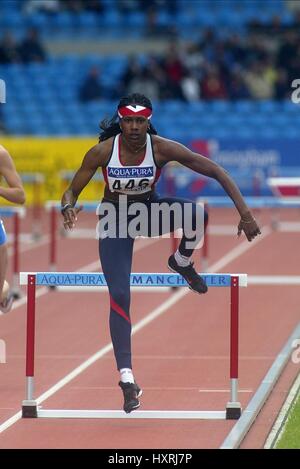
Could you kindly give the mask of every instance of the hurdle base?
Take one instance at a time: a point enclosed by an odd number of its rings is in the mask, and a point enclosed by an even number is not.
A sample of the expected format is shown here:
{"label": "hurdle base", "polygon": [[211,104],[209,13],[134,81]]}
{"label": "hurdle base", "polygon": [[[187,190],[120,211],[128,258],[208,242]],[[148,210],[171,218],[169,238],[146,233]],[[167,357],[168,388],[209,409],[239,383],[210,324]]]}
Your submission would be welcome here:
{"label": "hurdle base", "polygon": [[38,409],[37,402],[34,400],[23,400],[22,405],[22,418],[37,418],[38,416]]}
{"label": "hurdle base", "polygon": [[205,420],[210,419],[221,419],[225,420],[226,416],[226,411],[193,411],[189,410],[183,411],[175,410],[138,410],[128,414],[121,410],[109,410],[65,409],[44,409],[38,408],[37,415],[38,418],[70,418],[81,419],[79,418],[88,419],[184,419],[188,420],[193,419]]}
{"label": "hurdle base", "polygon": [[241,405],[240,402],[228,402],[226,408],[226,419],[229,420],[236,420],[240,418],[242,411]]}

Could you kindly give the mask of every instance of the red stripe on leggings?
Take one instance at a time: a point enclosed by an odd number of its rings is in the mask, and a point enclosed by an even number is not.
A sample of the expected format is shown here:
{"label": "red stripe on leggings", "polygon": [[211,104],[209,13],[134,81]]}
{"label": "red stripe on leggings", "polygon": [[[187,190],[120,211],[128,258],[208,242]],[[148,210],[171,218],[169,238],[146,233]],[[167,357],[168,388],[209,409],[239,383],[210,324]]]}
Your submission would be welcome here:
{"label": "red stripe on leggings", "polygon": [[125,319],[130,323],[131,323],[130,319],[125,312],[114,300],[110,294],[110,300],[112,309],[121,316]]}

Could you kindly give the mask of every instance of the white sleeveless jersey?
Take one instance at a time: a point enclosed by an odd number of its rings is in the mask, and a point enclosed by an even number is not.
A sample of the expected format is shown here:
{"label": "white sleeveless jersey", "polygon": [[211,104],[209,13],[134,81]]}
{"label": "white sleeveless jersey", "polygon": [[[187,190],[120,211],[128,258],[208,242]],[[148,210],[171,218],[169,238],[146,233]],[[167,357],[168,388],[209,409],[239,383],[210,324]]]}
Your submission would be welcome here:
{"label": "white sleeveless jersey", "polygon": [[115,138],[113,144],[111,156],[106,166],[102,168],[104,180],[110,191],[128,195],[135,195],[149,192],[154,186],[160,175],[161,169],[157,167],[154,158],[151,137],[147,132],[147,140],[144,157],[140,163],[135,166],[123,166],[120,159],[120,133]]}

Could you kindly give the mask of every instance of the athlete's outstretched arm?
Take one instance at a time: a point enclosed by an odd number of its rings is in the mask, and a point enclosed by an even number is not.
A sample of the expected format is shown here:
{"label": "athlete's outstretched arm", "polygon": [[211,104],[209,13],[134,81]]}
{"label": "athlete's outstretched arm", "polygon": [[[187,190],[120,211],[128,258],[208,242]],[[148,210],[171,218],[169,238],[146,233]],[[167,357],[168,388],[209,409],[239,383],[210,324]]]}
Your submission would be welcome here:
{"label": "athlete's outstretched arm", "polygon": [[64,227],[67,229],[72,229],[77,219],[77,214],[82,210],[82,206],[74,207],[80,194],[89,182],[95,173],[98,167],[102,166],[101,152],[101,145],[97,144],[86,153],[83,159],[81,166],[75,174],[69,186],[63,195],[61,200],[62,212],[64,219]]}
{"label": "athlete's outstretched arm", "polygon": [[164,163],[171,160],[176,161],[196,172],[215,179],[220,183],[228,195],[233,201],[240,215],[241,219],[238,228],[238,235],[240,235],[242,231],[244,231],[249,242],[250,241],[261,233],[259,228],[237,185],[225,169],[213,161],[197,153],[193,152],[183,145],[169,140],[163,140],[159,142],[159,153],[162,157]]}
{"label": "athlete's outstretched arm", "polygon": [[25,193],[20,176],[17,172],[13,161],[8,151],[4,147],[0,145],[0,173],[4,178],[8,186],[6,187],[0,186],[0,196],[11,202],[18,204],[25,204]]}

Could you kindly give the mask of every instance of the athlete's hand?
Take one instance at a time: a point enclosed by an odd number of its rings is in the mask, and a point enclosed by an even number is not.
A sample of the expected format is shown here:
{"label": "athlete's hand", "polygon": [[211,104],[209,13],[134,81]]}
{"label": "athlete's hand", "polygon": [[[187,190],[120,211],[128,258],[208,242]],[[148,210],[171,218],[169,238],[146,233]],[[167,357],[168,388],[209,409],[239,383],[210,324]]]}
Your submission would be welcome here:
{"label": "athlete's hand", "polygon": [[77,220],[77,215],[83,208],[83,206],[78,206],[80,207],[71,207],[66,209],[63,214],[64,222],[63,220],[63,225],[66,230],[71,230],[75,227],[75,223]]}
{"label": "athlete's hand", "polygon": [[243,230],[249,242],[251,242],[257,235],[261,234],[260,228],[259,227],[255,219],[250,212],[247,212],[241,219],[238,226],[238,236],[240,236]]}

